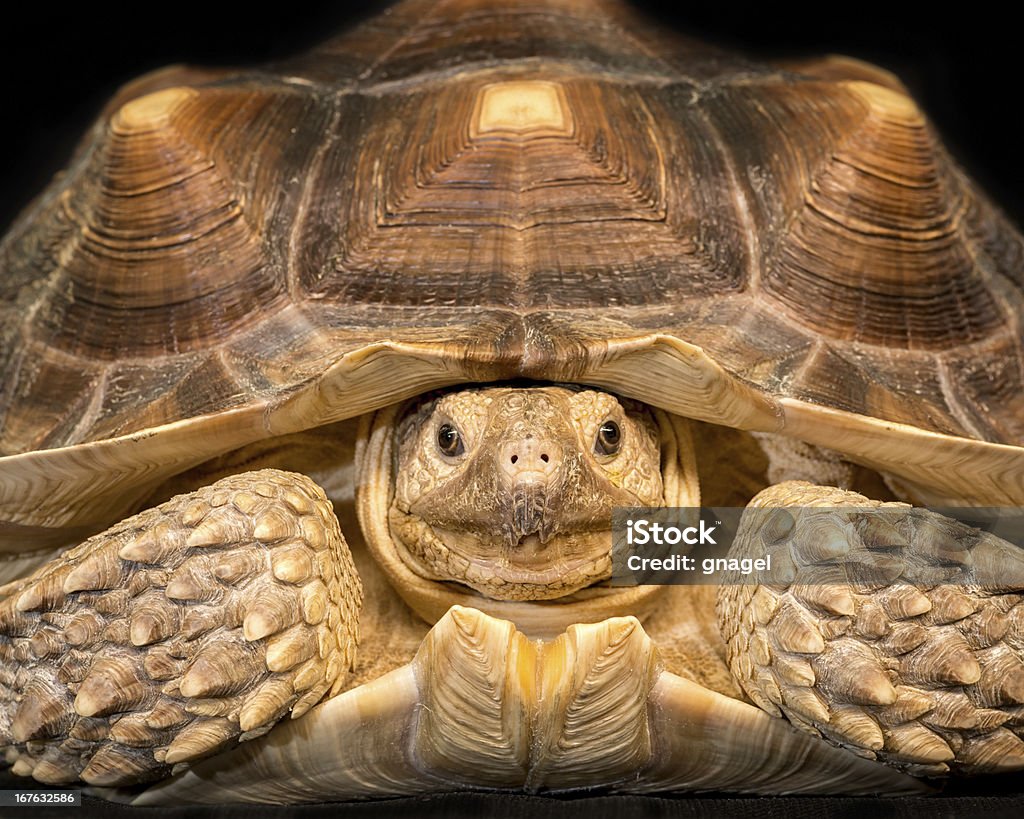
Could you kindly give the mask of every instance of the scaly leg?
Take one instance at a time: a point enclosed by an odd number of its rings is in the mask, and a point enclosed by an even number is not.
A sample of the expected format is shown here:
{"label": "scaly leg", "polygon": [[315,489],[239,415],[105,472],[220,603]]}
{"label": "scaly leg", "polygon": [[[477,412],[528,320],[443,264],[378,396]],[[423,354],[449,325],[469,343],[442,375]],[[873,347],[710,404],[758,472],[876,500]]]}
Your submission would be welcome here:
{"label": "scaly leg", "polygon": [[188,763],[265,732],[284,715],[300,716],[328,693],[338,691],[353,660],[361,587],[329,501],[315,484],[303,476],[271,469],[232,476],[123,521],[0,591],[0,742],[16,772],[53,785],[81,779],[95,785],[114,785],[162,778],[180,763]]}
{"label": "scaly leg", "polygon": [[767,711],[869,758],[877,758],[917,775],[941,775],[951,770],[970,773],[1024,769],[1024,605],[1021,600],[1024,554],[1018,547],[938,514],[899,503],[881,503],[841,489],[791,482],[771,487],[752,499],[730,556],[755,558],[772,555],[772,582],[761,586],[730,582],[721,587],[717,607],[731,670],[750,698]]}

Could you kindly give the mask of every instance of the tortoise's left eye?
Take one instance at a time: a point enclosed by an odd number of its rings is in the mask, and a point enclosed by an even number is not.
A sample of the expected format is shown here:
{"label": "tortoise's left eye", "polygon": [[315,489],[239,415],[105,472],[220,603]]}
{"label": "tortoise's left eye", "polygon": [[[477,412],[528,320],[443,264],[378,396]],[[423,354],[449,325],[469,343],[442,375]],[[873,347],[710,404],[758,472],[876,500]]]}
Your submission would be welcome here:
{"label": "tortoise's left eye", "polygon": [[595,445],[595,449],[599,454],[608,455],[614,455],[619,451],[621,444],[621,431],[619,426],[614,420],[607,420],[601,426],[598,431],[597,439]]}
{"label": "tortoise's left eye", "polygon": [[442,454],[448,457],[456,457],[464,453],[464,447],[462,439],[456,427],[450,423],[443,423],[438,427],[437,436],[437,445]]}

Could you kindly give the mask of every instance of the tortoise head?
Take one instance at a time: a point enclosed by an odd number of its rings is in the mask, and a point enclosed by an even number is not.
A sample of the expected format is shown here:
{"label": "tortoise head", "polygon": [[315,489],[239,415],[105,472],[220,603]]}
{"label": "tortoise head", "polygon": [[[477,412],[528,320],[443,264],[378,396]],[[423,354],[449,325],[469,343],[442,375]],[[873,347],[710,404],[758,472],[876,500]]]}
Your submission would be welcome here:
{"label": "tortoise head", "polygon": [[395,497],[389,514],[392,532],[405,548],[401,553],[412,570],[430,579],[458,581],[487,596],[508,601],[559,598],[611,576],[608,530],[612,506],[664,504],[658,429],[647,409],[604,393],[549,387],[529,389],[501,388],[453,393],[422,403],[399,424]]}
{"label": "tortoise head", "polygon": [[[548,602],[546,619],[560,621],[551,604],[568,606],[561,614],[578,617],[581,602],[593,617],[606,617],[638,589],[613,589],[600,585],[611,577],[611,515],[613,507],[697,504],[698,494],[690,442],[682,423],[644,405],[595,390],[557,386],[474,388],[423,398],[401,409],[379,413],[361,435],[359,511],[371,547],[397,588],[421,615],[433,620],[454,603],[472,605],[521,622],[532,601]],[[434,602],[424,607],[422,591]]]}

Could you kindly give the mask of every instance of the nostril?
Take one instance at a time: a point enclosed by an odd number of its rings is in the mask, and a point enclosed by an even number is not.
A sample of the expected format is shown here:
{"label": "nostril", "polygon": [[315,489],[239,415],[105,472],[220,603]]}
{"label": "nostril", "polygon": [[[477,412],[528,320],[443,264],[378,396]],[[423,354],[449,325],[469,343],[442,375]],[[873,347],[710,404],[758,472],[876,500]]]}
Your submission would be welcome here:
{"label": "nostril", "polygon": [[549,458],[548,454],[544,453],[545,454],[541,454],[540,458],[544,463],[548,463],[549,462]]}
{"label": "nostril", "polygon": [[511,458],[511,463],[514,464],[518,461],[518,455],[512,455]]}

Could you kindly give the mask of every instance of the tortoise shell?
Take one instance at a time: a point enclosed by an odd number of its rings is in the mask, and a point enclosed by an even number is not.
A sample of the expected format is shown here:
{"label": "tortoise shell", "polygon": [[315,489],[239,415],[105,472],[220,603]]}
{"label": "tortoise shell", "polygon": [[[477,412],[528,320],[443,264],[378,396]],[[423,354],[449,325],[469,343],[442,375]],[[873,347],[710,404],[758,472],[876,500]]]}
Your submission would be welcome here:
{"label": "tortoise shell", "polygon": [[787,66],[756,64],[665,31],[620,2],[539,0],[496,7],[482,0],[406,1],[297,59],[239,73],[168,68],[123,88],[84,140],[71,166],[29,207],[0,246],[0,537],[19,544],[108,523],[168,475],[252,441],[341,419],[447,384],[520,378],[591,383],[697,418],[747,429],[777,431],[834,448],[940,497],[987,503],[1023,502],[1024,364],[1020,334],[1024,246],[1020,235],[951,161],[925,117],[891,74],[837,57]]}

